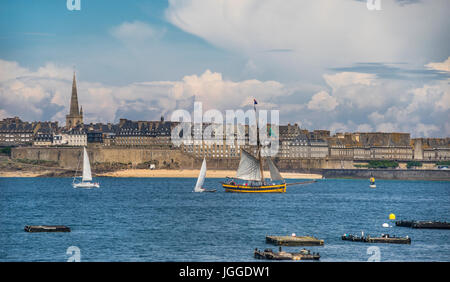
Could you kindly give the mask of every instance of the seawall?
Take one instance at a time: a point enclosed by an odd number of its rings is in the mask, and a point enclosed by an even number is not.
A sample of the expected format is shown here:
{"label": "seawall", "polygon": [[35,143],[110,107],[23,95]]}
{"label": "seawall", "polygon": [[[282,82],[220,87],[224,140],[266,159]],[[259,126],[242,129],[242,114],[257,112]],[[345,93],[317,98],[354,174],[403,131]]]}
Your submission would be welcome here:
{"label": "seawall", "polygon": [[387,179],[410,180],[437,180],[450,181],[450,170],[429,170],[417,169],[419,170],[409,169],[405,170],[401,169],[337,169],[323,169],[322,172],[323,177],[328,178],[355,178],[368,179],[372,176],[378,179]]}

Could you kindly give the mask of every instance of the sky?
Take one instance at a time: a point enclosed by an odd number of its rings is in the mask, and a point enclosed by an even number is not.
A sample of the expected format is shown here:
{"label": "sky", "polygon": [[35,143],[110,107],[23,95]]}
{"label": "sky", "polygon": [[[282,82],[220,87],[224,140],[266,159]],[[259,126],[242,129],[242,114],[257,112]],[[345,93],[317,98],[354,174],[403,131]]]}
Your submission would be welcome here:
{"label": "sky", "polygon": [[162,1],[80,0],[80,10],[68,10],[66,0],[3,0],[0,5],[0,119],[18,116],[27,121],[44,120],[59,121],[63,126],[69,107],[73,71],[76,71],[79,103],[83,108],[85,122],[117,122],[121,118],[136,120],[158,120],[162,114],[167,120],[175,109],[192,111],[194,101],[202,102],[204,111],[211,109],[226,110],[248,109],[255,97],[260,108],[280,111],[280,123],[296,123],[306,129],[327,129],[333,132],[409,132],[414,137],[450,137],[450,0],[379,0],[379,9],[369,9],[365,0],[176,0]]}

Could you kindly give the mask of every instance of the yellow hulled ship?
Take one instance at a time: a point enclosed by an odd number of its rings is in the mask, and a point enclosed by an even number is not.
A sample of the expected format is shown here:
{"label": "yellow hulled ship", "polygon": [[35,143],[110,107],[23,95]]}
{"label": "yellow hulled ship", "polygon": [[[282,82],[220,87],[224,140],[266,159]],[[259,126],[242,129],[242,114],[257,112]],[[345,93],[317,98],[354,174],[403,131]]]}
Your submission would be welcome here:
{"label": "yellow hulled ship", "polygon": [[[261,161],[250,154],[246,151],[242,149],[240,163],[237,171],[236,178],[231,178],[226,181],[222,185],[226,192],[249,193],[282,193],[286,192],[286,184],[275,165],[270,158],[266,158],[268,163],[271,176],[269,180],[264,179]],[[280,181],[282,183],[275,183]]]}
{"label": "yellow hulled ship", "polygon": [[[264,178],[263,169],[263,159],[261,156],[261,146],[259,138],[259,128],[257,123],[257,157],[253,156],[245,150],[241,150],[241,157],[238,169],[236,174],[236,178],[230,178],[226,181],[222,183],[222,186],[226,192],[247,193],[282,193],[286,192],[286,183],[280,174],[277,168],[269,156],[266,159],[270,173],[270,181],[268,181]],[[257,103],[255,99],[254,103],[255,115],[256,113],[256,105]]]}

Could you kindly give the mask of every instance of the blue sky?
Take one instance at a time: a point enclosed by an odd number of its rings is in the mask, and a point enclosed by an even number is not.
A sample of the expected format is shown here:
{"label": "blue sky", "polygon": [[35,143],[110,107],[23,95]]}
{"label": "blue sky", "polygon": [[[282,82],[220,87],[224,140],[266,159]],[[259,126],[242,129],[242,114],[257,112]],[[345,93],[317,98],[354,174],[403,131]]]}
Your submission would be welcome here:
{"label": "blue sky", "polygon": [[381,11],[367,10],[366,1],[356,0],[279,1],[273,0],[209,0],[131,1],[81,0],[81,11],[68,11],[65,0],[55,1],[3,0],[0,8],[0,118],[18,115],[25,120],[58,120],[63,124],[69,101],[72,71],[76,69],[80,98],[88,122],[117,122],[119,118],[156,119],[180,107],[191,109],[194,100],[202,101],[205,109],[230,109],[245,108],[255,96],[263,108],[280,110],[281,123],[295,122],[308,129],[330,129],[334,131],[396,131],[411,132],[413,136],[450,136],[449,112],[450,102],[449,83],[450,47],[449,20],[450,2],[446,0],[425,1],[381,0]]}
{"label": "blue sky", "polygon": [[[24,66],[36,68],[49,61],[63,65],[74,66],[80,72],[80,76],[90,80],[117,84],[135,81],[152,80],[178,79],[187,73],[204,71],[211,63],[219,62],[228,56],[217,48],[207,43],[202,39],[182,31],[167,22],[164,17],[164,12],[168,5],[167,1],[106,1],[81,0],[81,11],[68,11],[65,1],[40,1],[20,0],[18,1],[5,1],[2,5],[0,12],[1,39],[0,50],[2,59],[16,61]],[[150,42],[148,47],[158,52],[141,54],[135,54],[110,34],[110,29],[128,21],[141,21],[159,30],[164,30],[164,36],[156,42]],[[158,62],[158,67],[149,68],[143,65],[136,69],[136,64],[141,65],[144,58],[144,63]],[[201,62],[207,60],[209,65]],[[198,57],[205,58],[199,61]]]}

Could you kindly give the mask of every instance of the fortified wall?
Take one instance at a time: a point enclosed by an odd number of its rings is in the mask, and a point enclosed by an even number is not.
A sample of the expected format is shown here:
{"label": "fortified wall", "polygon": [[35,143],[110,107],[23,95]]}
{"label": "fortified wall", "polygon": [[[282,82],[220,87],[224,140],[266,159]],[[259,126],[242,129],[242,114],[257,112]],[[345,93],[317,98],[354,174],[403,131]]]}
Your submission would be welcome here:
{"label": "fortified wall", "polygon": [[[116,163],[129,165],[131,168],[143,163],[154,164],[156,168],[177,169],[197,169],[201,167],[202,162],[202,158],[195,157],[176,148],[147,147],[135,148],[113,147],[89,147],[87,149],[91,164],[108,163],[112,164]],[[74,170],[81,165],[82,147],[17,147],[12,149],[11,154],[11,159],[21,159],[36,160],[53,161],[58,163],[59,167]],[[323,169],[348,169],[353,168],[353,160],[323,159],[276,158],[273,160],[281,172],[306,172]],[[236,157],[234,158],[207,158],[208,169],[227,170],[236,170],[239,164],[240,159]]]}
{"label": "fortified wall", "polygon": [[[128,148],[99,147],[92,149],[87,149],[91,164],[100,163],[114,163],[127,164],[134,166],[144,163],[151,163],[155,164],[157,168],[173,168],[190,166],[191,162],[178,150],[170,150],[158,148],[145,149],[143,148]],[[76,169],[80,162],[83,150],[82,147],[19,147],[11,149],[11,159],[45,160],[57,162],[61,168],[70,169]]]}

